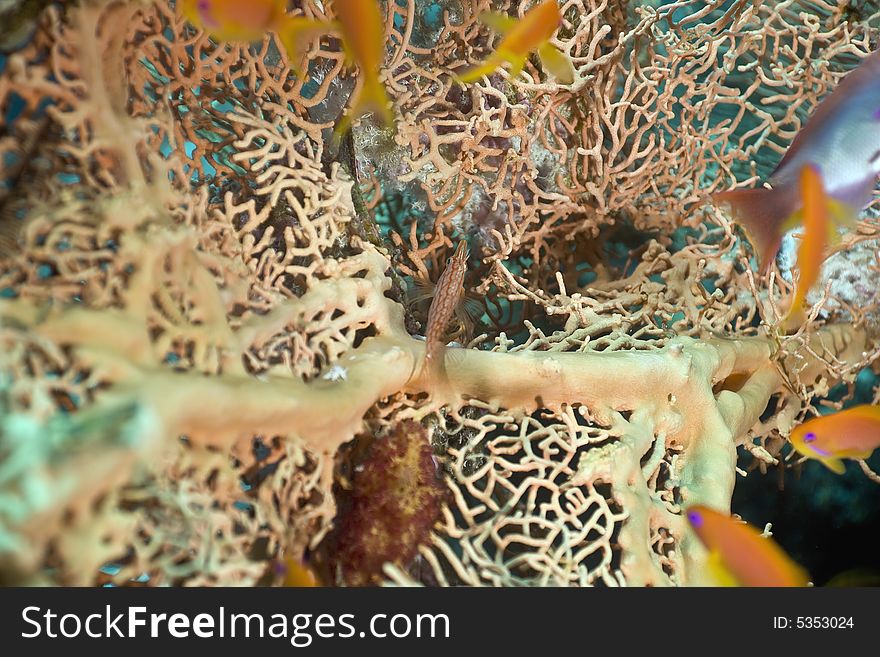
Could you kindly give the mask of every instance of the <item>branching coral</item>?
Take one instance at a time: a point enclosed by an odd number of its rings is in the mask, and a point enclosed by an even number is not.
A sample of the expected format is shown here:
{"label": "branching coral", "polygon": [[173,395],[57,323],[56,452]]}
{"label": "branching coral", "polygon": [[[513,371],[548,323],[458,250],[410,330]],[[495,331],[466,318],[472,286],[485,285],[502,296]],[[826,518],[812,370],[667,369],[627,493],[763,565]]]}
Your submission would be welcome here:
{"label": "branching coral", "polygon": [[[3,355],[0,441],[0,573],[4,581],[27,583],[255,584],[280,557],[305,561],[336,532],[355,532],[334,555],[342,563],[364,539],[370,515],[395,489],[371,491],[347,518],[337,513],[333,482],[353,436],[409,435],[421,466],[432,444],[447,492],[439,521],[387,558],[396,582],[511,585],[579,584],[680,585],[702,582],[703,548],[691,538],[681,516],[682,504],[698,502],[728,509],[737,471],[737,447],[763,465],[780,463],[788,430],[839,382],[849,383],[878,356],[867,304],[842,297],[793,337],[779,334],[777,308],[789,286],[777,273],[759,280],[729,219],[704,205],[708,192],[761,177],[824,93],[870,49],[880,16],[849,17],[844,6],[820,2],[678,2],[667,5],[580,0],[561,1],[566,23],[553,42],[571,57],[579,74],[573,85],[559,86],[531,61],[516,80],[501,72],[464,89],[450,75],[480,59],[497,39],[476,18],[489,7],[521,16],[529,2],[403,0],[384,3],[388,47],[384,76],[400,122],[392,135],[364,119],[337,151],[329,136],[357,79],[345,70],[338,42],[325,38],[311,46],[304,79],[295,79],[272,34],[259,44],[215,43],[185,23],[166,2],[106,3],[94,0],[45,10],[33,41],[9,58],[0,76],[0,111],[10,119],[0,135],[0,218],[4,236],[0,276],[0,351]],[[467,284],[484,306],[471,340],[444,353],[450,386],[441,392],[416,375],[424,355],[424,316],[405,304],[409,279],[436,279],[458,238],[472,243]],[[870,214],[845,245],[871,249],[878,230]],[[378,580],[376,563],[345,579],[351,584]],[[322,3],[303,0],[294,11],[322,17]],[[431,481],[428,507],[441,503]]]}

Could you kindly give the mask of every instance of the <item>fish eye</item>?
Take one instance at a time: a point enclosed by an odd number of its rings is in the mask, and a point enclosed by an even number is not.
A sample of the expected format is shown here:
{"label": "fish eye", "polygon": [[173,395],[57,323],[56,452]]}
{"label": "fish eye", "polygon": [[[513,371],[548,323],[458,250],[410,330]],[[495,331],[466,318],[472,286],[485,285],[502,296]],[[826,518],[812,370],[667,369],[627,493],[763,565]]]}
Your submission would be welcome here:
{"label": "fish eye", "polygon": [[452,258],[451,256],[446,259],[446,264],[449,265],[452,263]]}
{"label": "fish eye", "polygon": [[804,437],[804,441],[807,443],[813,442],[815,441],[817,437],[815,433],[813,432],[807,432]]}
{"label": "fish eye", "polygon": [[696,511],[691,511],[687,513],[688,520],[696,527],[702,526],[702,518],[700,514]]}

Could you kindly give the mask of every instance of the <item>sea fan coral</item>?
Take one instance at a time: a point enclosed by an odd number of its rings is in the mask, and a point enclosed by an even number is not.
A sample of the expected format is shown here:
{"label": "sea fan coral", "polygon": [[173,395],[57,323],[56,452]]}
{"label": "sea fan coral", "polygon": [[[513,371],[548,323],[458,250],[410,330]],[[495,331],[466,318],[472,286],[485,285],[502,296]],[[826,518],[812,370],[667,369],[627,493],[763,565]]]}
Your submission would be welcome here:
{"label": "sea fan coral", "polygon": [[[348,70],[337,36],[323,35],[293,66],[273,33],[253,44],[215,41],[182,18],[171,2],[82,0],[43,8],[32,38],[0,63],[0,577],[15,584],[256,584],[280,558],[306,562],[330,536],[347,536],[326,559],[347,563],[370,540],[370,523],[347,521],[333,494],[358,462],[345,444],[373,435],[376,461],[403,455],[419,474],[377,480],[371,468],[353,476],[355,494],[367,478],[372,492],[357,513],[378,513],[375,500],[405,505],[415,486],[426,499],[420,529],[374,563],[343,573],[343,581],[487,585],[683,585],[704,582],[705,551],[688,530],[681,509],[694,502],[728,511],[738,471],[795,468],[787,438],[792,426],[822,407],[841,406],[877,358],[876,243],[880,230],[871,207],[838,248],[836,271],[858,268],[863,284],[824,286],[804,328],[789,336],[779,326],[791,280],[784,258],[759,277],[749,244],[709,194],[734,186],[754,186],[767,175],[814,106],[878,43],[880,12],[843,0],[625,2],[560,0],[564,23],[551,42],[575,65],[575,82],[562,86],[531,59],[520,76],[499,72],[465,87],[453,75],[484,59],[499,37],[477,19],[487,9],[521,17],[534,3],[527,0],[389,0],[382,3],[387,47],[382,75],[398,122],[387,129],[366,116],[338,144],[332,135],[362,77]],[[473,334],[444,351],[449,384],[439,391],[417,375],[424,356],[425,313],[409,301],[415,281],[435,281],[461,239],[471,246],[465,288],[480,301]],[[292,13],[322,20],[332,19],[332,2],[291,2]],[[439,464],[441,485],[427,475],[431,448]]]}

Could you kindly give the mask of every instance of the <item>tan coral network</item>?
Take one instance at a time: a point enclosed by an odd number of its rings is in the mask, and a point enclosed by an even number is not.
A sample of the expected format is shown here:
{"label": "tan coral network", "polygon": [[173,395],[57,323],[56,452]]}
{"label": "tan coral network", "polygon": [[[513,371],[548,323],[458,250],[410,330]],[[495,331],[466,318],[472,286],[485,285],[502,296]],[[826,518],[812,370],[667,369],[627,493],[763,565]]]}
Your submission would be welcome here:
{"label": "tan coral network", "polygon": [[[45,10],[33,43],[10,57],[0,79],[0,108],[20,96],[25,108],[0,141],[4,179],[18,182],[0,195],[4,235],[0,281],[0,387],[0,581],[30,584],[256,584],[278,559],[316,553],[333,526],[340,447],[360,432],[381,433],[413,418],[428,426],[451,499],[415,563],[388,563],[388,582],[479,585],[678,585],[702,583],[704,552],[687,531],[681,505],[698,502],[729,509],[740,445],[764,466],[778,464],[788,430],[838,382],[849,382],[878,355],[864,307],[831,306],[795,336],[779,337],[777,305],[791,287],[778,275],[759,281],[728,219],[705,204],[707,193],[766,174],[754,160],[761,146],[780,153],[807,113],[878,36],[878,15],[853,18],[832,2],[679,2],[657,9],[651,3],[566,0],[557,45],[572,58],[579,75],[572,86],[560,86],[530,63],[515,81],[503,73],[463,89],[449,74],[480,59],[495,37],[476,20],[483,9],[528,9],[528,3],[450,0],[434,28],[427,24],[424,1],[387,2],[386,81],[399,122],[393,135],[363,120],[337,154],[328,137],[356,79],[345,72],[339,45],[325,39],[309,50],[311,80],[294,80],[271,34],[260,44],[215,43],[189,26],[164,2],[105,3],[93,0]],[[450,392],[443,398],[415,378],[425,347],[413,334],[425,320],[405,307],[404,277],[436,278],[458,237],[472,241],[468,286],[485,300],[478,332],[465,347],[445,350]],[[602,253],[602,243],[627,239],[626,226],[644,236],[621,265]],[[383,237],[375,218],[403,199],[409,222]],[[867,218],[844,247],[877,239],[877,223]],[[322,16],[322,2],[303,0],[304,14]],[[803,66],[818,51],[830,65]],[[596,274],[585,282],[583,262]]]}

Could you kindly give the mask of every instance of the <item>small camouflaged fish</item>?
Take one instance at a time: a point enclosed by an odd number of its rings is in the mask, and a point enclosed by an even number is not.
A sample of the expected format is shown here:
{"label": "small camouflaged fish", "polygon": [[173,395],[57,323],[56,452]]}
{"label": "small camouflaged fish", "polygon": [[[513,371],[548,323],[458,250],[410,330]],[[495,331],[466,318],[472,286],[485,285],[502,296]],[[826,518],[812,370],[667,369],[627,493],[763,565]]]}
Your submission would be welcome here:
{"label": "small camouflaged fish", "polygon": [[720,586],[766,587],[771,586],[799,587],[808,585],[809,577],[805,570],[791,560],[785,552],[772,540],[763,536],[757,529],[730,516],[701,505],[693,505],[687,509],[686,516],[695,533],[709,551],[709,569]]}
{"label": "small camouflaged fish", "polygon": [[556,0],[546,0],[529,10],[521,19],[515,19],[505,14],[486,12],[480,15],[480,20],[504,36],[494,53],[482,64],[463,73],[459,78],[462,83],[472,82],[483,76],[491,74],[506,63],[510,65],[510,76],[515,77],[520,74],[530,53],[537,51],[543,65],[561,84],[571,84],[574,80],[574,67],[569,58],[548,41],[562,24],[562,17]]}
{"label": "small camouflaged fish", "polygon": [[861,405],[836,413],[815,417],[794,428],[790,436],[790,440],[795,449],[804,456],[817,460],[837,474],[845,473],[844,458],[859,459],[867,459],[880,444],[880,406],[870,405]]}
{"label": "small camouflaged fish", "polygon": [[769,179],[772,188],[741,189],[715,194],[714,201],[730,203],[738,221],[743,225],[755,247],[764,272],[769,269],[785,232],[797,225],[797,212],[802,205],[798,179],[805,164],[818,167],[824,184],[830,216],[836,226],[853,225],[857,215],[872,199],[876,178],[880,170],[880,51],[876,51],[864,59],[859,66],[845,76],[831,94],[822,101],[792,142],[785,155]]}
{"label": "small camouflaged fish", "polygon": [[434,297],[429,309],[425,335],[426,343],[425,355],[422,368],[423,374],[427,374],[433,382],[440,384],[445,381],[445,367],[444,363],[447,328],[464,295],[464,279],[467,268],[468,251],[466,242],[462,240],[458,244],[454,253],[447,261],[447,265],[436,284]]}

